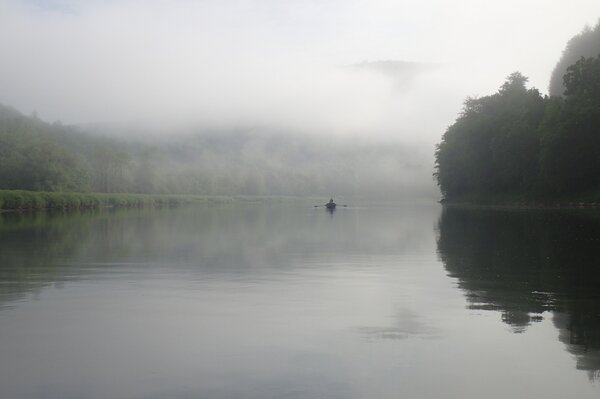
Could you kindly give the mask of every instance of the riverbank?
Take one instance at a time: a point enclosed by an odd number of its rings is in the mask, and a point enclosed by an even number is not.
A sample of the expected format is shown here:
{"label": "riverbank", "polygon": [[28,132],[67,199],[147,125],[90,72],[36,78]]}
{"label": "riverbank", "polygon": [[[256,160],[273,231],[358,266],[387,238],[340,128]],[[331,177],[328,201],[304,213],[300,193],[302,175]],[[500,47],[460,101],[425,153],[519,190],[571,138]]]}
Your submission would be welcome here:
{"label": "riverbank", "polygon": [[312,204],[319,200],[312,197],[303,198],[288,196],[277,196],[219,195],[177,195],[155,194],[109,193],[46,192],[19,190],[0,190],[0,212],[48,210],[67,210],[109,208],[173,207],[182,205],[205,204],[251,203],[300,201]]}
{"label": "riverbank", "polygon": [[0,211],[15,211],[38,210],[61,209],[65,210],[72,209],[90,209],[106,207],[121,208],[166,207],[197,203],[222,202],[230,202],[234,199],[227,197],[217,197],[182,195],[127,194],[59,192],[43,192],[19,190],[0,190]]}
{"label": "riverbank", "polygon": [[549,197],[550,196],[528,196],[520,194],[496,196],[472,195],[468,195],[451,198],[445,198],[439,201],[442,205],[479,207],[494,207],[517,208],[600,208],[600,190],[596,190],[587,192],[575,194]]}

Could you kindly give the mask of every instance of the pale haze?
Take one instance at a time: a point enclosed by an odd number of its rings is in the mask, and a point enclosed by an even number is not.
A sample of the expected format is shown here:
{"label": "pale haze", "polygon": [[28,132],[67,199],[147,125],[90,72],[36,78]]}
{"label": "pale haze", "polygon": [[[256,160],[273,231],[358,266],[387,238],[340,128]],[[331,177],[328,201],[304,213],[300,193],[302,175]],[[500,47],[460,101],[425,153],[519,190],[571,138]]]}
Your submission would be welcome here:
{"label": "pale haze", "polygon": [[[600,399],[600,0],[0,0],[0,399]],[[563,79],[547,96],[552,75]]]}
{"label": "pale haze", "polygon": [[[551,72],[567,40],[600,15],[599,1],[514,1],[492,2],[470,1],[197,1],[38,1],[3,1],[0,7],[0,101],[27,113],[35,111],[44,119],[75,123],[141,123],[166,128],[188,124],[218,126],[253,125],[314,133],[396,137],[404,141],[436,142],[447,125],[452,123],[465,97],[492,93],[512,71],[519,70],[530,78],[530,84],[545,93]],[[397,74],[382,73],[375,68],[347,68],[360,63],[376,64],[383,61],[423,64],[423,69],[402,78],[402,70]]]}

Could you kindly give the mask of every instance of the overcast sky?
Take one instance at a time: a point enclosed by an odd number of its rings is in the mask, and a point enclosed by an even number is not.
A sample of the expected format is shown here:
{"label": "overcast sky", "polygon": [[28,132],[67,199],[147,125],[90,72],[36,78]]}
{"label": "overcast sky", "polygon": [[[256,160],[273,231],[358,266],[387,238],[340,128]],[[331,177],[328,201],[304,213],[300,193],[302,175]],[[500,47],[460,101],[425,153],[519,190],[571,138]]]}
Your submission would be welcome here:
{"label": "overcast sky", "polygon": [[[568,39],[582,30],[585,24],[594,25],[600,16],[600,0],[536,0],[530,1],[432,0],[410,1],[350,0],[222,0],[120,1],[0,0],[0,101],[27,113],[36,110],[42,119],[67,123],[134,122],[158,123],[165,127],[178,124],[253,125],[296,130],[346,134],[377,134],[436,140],[453,121],[466,96],[492,94],[512,71],[518,70],[530,78],[530,84],[546,93],[550,74]],[[378,68],[351,68],[350,64],[397,60],[398,73],[382,73]],[[423,68],[404,68],[402,62],[416,63]]]}

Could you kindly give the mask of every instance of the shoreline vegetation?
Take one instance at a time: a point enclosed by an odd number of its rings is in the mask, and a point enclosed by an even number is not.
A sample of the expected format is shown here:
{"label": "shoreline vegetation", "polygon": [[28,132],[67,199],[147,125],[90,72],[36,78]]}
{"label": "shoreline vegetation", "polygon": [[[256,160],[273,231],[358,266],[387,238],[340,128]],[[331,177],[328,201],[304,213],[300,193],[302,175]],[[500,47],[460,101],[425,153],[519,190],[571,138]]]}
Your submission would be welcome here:
{"label": "shoreline vegetation", "polygon": [[375,193],[382,197],[406,197],[406,186],[410,186],[410,195],[437,197],[436,191],[430,181],[430,149],[416,148],[400,140],[375,140],[357,137],[351,140],[334,134],[322,139],[316,134],[306,134],[284,128],[243,126],[227,127],[206,127],[200,126],[147,128],[142,120],[140,125],[117,126],[109,124],[87,125],[64,125],[60,122],[47,123],[35,114],[28,116],[0,103],[0,189],[55,192],[114,193],[209,196],[305,197],[319,193],[340,196],[370,196]]}
{"label": "shoreline vegetation", "polygon": [[58,210],[73,210],[107,208],[163,208],[197,204],[222,204],[240,202],[288,201],[298,198],[281,196],[269,196],[216,196],[148,194],[120,193],[90,193],[68,192],[50,192],[19,190],[0,190],[0,212],[29,211]]}
{"label": "shoreline vegetation", "polygon": [[215,201],[226,202],[229,198],[211,198],[198,196],[178,195],[127,194],[123,193],[89,193],[67,192],[47,192],[20,190],[0,190],[0,211],[21,211],[89,209],[104,208],[131,208],[154,207],[171,207],[186,204]]}
{"label": "shoreline vegetation", "polygon": [[537,196],[527,196],[522,194],[489,196],[483,195],[466,195],[449,198],[443,198],[438,202],[445,206],[478,207],[532,209],[565,209],[585,208],[600,209],[600,189],[592,192],[580,193],[576,195],[570,195],[551,197]]}
{"label": "shoreline vegetation", "polygon": [[[443,197],[442,203],[522,207],[556,208],[567,207],[599,207],[600,201],[600,112],[600,23],[593,29],[588,29],[570,41],[554,74],[553,81],[561,74],[563,84],[553,84],[550,96],[543,95],[535,88],[527,89],[528,78],[517,72],[511,74],[495,94],[467,99],[455,123],[448,127],[436,149],[434,174]],[[594,46],[588,48],[580,47],[583,41]]]}
{"label": "shoreline vegetation", "polygon": [[546,209],[592,209],[596,210],[600,209],[600,202],[565,201],[497,201],[488,199],[483,201],[463,201],[442,199],[438,202],[444,206],[471,208],[486,208],[509,209],[537,209],[541,210]]}

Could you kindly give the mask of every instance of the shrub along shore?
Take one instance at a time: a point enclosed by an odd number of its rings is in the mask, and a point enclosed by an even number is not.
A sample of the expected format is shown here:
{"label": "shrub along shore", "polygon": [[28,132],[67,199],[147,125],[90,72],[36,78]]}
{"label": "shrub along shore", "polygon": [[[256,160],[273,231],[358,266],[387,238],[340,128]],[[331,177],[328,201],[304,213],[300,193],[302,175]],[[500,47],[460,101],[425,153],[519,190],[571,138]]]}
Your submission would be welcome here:
{"label": "shrub along shore", "polygon": [[106,208],[174,207],[179,205],[242,203],[287,202],[311,203],[322,201],[322,198],[312,197],[276,196],[254,196],[238,195],[234,196],[220,195],[184,195],[162,194],[112,193],[49,192],[21,190],[0,190],[0,212],[38,210],[68,210]]}
{"label": "shrub along shore", "polygon": [[36,210],[57,209],[89,209],[105,207],[124,208],[159,207],[169,207],[187,204],[218,202],[230,202],[234,199],[228,197],[216,197],[185,195],[164,195],[142,194],[110,193],[88,193],[66,192],[45,192],[18,190],[0,190],[0,211]]}
{"label": "shrub along shore", "polygon": [[600,190],[590,190],[590,191],[567,195],[555,196],[537,196],[518,194],[509,194],[490,196],[491,195],[473,194],[457,196],[450,199],[445,198],[438,202],[447,205],[470,206],[513,208],[589,208],[600,209]]}

